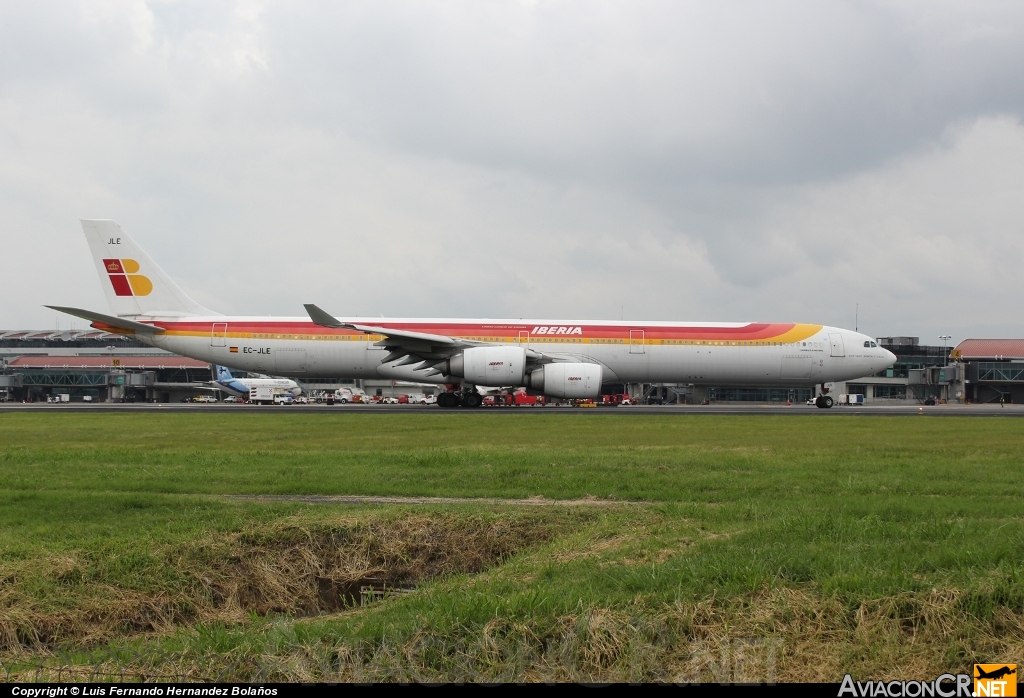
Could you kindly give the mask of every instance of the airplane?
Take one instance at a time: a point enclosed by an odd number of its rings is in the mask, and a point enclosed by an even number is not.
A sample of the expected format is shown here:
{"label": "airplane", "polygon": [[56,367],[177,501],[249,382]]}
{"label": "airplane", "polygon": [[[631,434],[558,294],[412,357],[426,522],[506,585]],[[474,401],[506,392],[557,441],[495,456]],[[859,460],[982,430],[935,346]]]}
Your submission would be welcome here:
{"label": "airplane", "polygon": [[825,384],[868,376],[890,367],[897,358],[866,335],[837,327],[789,322],[650,322],[561,320],[335,317],[314,304],[305,304],[306,317],[226,316],[207,309],[185,294],[113,220],[82,220],[82,224],[112,315],[68,306],[45,306],[90,321],[95,329],[131,336],[149,345],[181,355],[240,370],[292,377],[386,378],[449,386],[437,399],[439,407],[479,407],[484,399],[475,386],[522,387],[553,398],[597,398],[603,383],[666,383],[727,386],[823,387],[815,403],[822,409],[834,405]]}
{"label": "airplane", "polygon": [[234,396],[248,398],[252,389],[263,387],[284,389],[296,397],[302,394],[303,390],[294,380],[283,378],[234,378],[227,367],[216,365],[214,369],[216,377],[210,384],[210,389],[222,391]]}

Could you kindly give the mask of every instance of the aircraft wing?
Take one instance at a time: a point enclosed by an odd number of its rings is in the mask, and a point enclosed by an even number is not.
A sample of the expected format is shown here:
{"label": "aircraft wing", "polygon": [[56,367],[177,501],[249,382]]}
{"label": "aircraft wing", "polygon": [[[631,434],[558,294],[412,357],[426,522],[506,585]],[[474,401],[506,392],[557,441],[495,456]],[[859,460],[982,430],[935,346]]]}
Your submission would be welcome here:
{"label": "aircraft wing", "polygon": [[488,343],[453,338],[447,336],[383,327],[342,322],[312,303],[303,305],[314,324],[326,327],[352,329],[370,335],[382,335],[383,339],[375,344],[390,350],[380,363],[388,363],[401,359],[399,366],[419,363],[423,365],[413,370],[425,370],[425,376],[440,374],[433,366],[469,347],[488,345]]}
{"label": "aircraft wing", "polygon": [[106,329],[110,328],[115,331],[143,334],[156,334],[164,332],[164,329],[156,326],[133,321],[77,308],[54,306],[44,306],[57,311],[88,320],[96,327],[96,322],[104,326],[96,329]]}
{"label": "aircraft wing", "polygon": [[315,305],[305,303],[304,307],[314,323],[325,327],[354,329],[369,334],[381,334],[386,338],[380,343],[385,346],[401,343],[411,343],[426,344],[438,347],[457,346],[462,347],[472,344],[446,336],[382,327],[341,322]]}

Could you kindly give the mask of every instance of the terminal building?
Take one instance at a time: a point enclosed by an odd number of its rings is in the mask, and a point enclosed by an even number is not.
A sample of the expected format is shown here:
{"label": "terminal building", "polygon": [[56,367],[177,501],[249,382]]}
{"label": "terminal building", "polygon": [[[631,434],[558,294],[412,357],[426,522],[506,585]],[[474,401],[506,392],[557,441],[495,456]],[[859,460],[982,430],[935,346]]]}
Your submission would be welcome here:
{"label": "terminal building", "polygon": [[1002,402],[1024,403],[1024,339],[967,339],[960,343],[950,355],[963,370],[959,377],[962,382],[965,399],[973,403],[987,403]]}
{"label": "terminal building", "polygon": [[[175,402],[200,394],[211,379],[211,367],[207,363],[171,354],[123,336],[90,329],[65,331],[0,330],[0,400],[41,401],[63,394],[75,401]],[[832,395],[863,394],[865,402],[905,401],[1024,402],[1024,339],[966,339],[954,348],[920,345],[918,337],[880,337],[877,343],[897,355],[897,362],[884,372],[831,386]],[[728,387],[675,384],[603,385],[602,393],[626,393],[642,402],[805,402],[816,394],[817,388],[783,388],[764,386]],[[312,376],[298,380],[307,393],[344,387],[360,387],[371,395],[396,396],[402,393],[435,393],[438,385],[397,382],[387,379],[358,381],[329,377]]]}
{"label": "terminal building", "polygon": [[[212,377],[211,364],[157,349],[130,338],[93,329],[60,331],[16,330],[0,330],[0,401],[44,402],[53,396],[67,395],[70,402],[177,402],[203,393]],[[353,380],[312,377],[301,382],[306,391],[327,390],[353,385]],[[232,371],[238,377],[247,377],[244,371]]]}

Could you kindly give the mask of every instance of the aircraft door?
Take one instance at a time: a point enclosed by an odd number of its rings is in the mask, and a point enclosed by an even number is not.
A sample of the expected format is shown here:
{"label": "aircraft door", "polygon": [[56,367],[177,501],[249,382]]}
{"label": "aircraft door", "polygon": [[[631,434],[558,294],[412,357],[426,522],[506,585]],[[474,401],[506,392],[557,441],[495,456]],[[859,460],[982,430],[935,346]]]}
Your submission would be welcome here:
{"label": "aircraft door", "polygon": [[307,373],[307,353],[305,348],[286,348],[284,349],[279,349],[275,352],[276,364],[276,370],[283,374]]}
{"label": "aircraft door", "polygon": [[645,330],[630,330],[629,354],[645,354]]}
{"label": "aircraft door", "polygon": [[214,323],[212,327],[211,336],[211,346],[216,347],[226,347],[227,323]]}
{"label": "aircraft door", "polygon": [[837,333],[831,333],[829,336],[831,348],[831,357],[845,357],[845,350],[842,335]]}
{"label": "aircraft door", "polygon": [[519,344],[524,348],[528,348],[530,340],[530,335],[529,331],[525,330],[520,330],[518,333],[518,338]]}

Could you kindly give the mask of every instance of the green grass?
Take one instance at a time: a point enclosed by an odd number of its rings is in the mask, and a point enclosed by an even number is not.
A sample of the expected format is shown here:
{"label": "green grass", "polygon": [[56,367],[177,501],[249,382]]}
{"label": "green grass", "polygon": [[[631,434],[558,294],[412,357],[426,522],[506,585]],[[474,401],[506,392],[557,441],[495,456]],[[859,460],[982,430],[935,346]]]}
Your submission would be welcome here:
{"label": "green grass", "polygon": [[102,415],[38,415],[15,413],[0,417],[0,480],[5,490],[54,490],[212,494],[368,494],[570,498],[588,495],[647,501],[713,501],[746,498],[837,496],[893,497],[902,502],[906,496],[981,496],[989,507],[1019,502],[1021,480],[1017,464],[1024,462],[1024,429],[1016,420],[880,418],[704,417],[637,417],[553,415],[324,415],[320,414]]}
{"label": "green grass", "polygon": [[[777,647],[779,676],[836,679],[851,668],[883,674],[959,670],[974,660],[1013,660],[1024,648],[1024,424],[1016,420],[964,418],[645,416],[553,414],[307,414],[290,413],[189,414],[5,414],[0,417],[0,620],[64,618],[127,596],[168,599],[191,610],[147,639],[130,629],[89,638],[80,633],[48,647],[73,665],[113,663],[150,677],[174,670],[181,676],[246,678],[635,678],[722,677],[721,650],[732,641]],[[549,532],[485,572],[447,574],[422,584],[418,593],[359,609],[299,619],[252,610],[220,618],[198,579],[225,571],[220,559],[248,559],[240,546],[262,532],[349,530],[355,520],[397,525],[423,515],[431,526],[489,521]],[[337,494],[572,499],[590,496],[622,502],[622,506],[594,508],[522,508],[475,504],[439,507],[323,506],[220,498],[236,494]],[[40,651],[21,641],[22,665],[40,661]]]}

